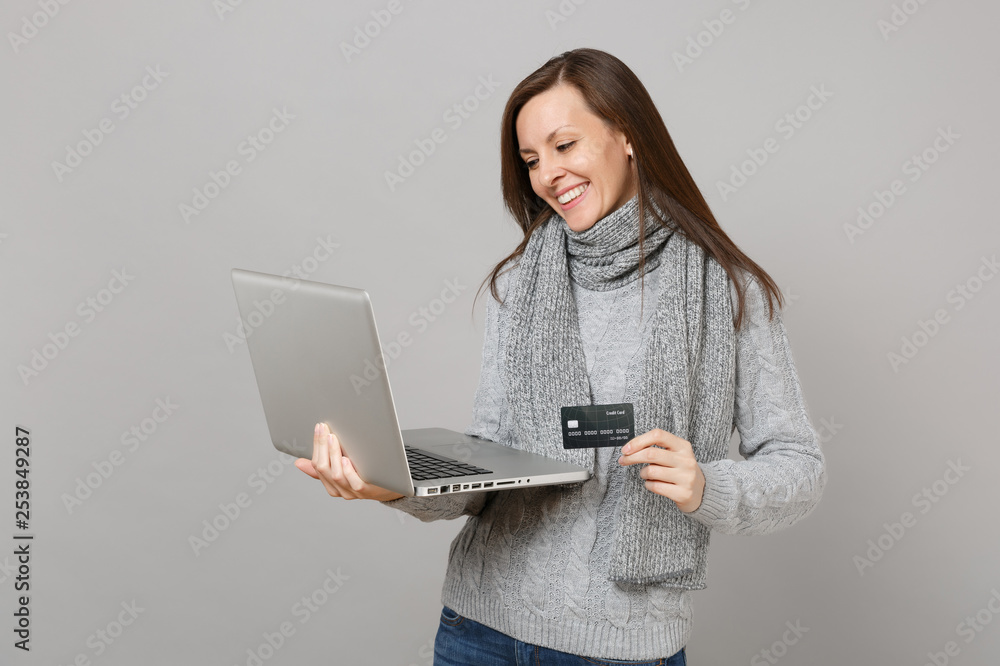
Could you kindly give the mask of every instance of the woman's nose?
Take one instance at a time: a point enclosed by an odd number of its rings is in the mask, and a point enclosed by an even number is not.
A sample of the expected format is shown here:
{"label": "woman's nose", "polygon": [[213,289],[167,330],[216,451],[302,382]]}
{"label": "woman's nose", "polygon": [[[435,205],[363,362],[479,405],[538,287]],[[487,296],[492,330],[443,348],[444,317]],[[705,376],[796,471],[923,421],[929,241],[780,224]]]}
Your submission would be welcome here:
{"label": "woman's nose", "polygon": [[552,187],[556,180],[566,172],[558,161],[558,160],[550,159],[539,165],[540,175],[540,180],[543,185],[547,187]]}

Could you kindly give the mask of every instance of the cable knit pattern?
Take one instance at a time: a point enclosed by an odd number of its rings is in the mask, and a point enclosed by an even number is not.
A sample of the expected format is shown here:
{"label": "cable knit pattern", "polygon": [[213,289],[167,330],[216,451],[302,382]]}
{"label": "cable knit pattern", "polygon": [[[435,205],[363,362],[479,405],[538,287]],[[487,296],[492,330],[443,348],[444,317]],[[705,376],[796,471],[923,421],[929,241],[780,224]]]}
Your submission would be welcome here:
{"label": "cable knit pattern", "polygon": [[[618,447],[596,450],[593,478],[582,484],[396,500],[384,503],[425,521],[470,516],[452,544],[441,601],[463,615],[523,641],[584,656],[612,659],[651,659],[674,654],[689,641],[692,623],[691,592],[671,585],[617,583],[608,580],[612,543],[626,471],[617,464]],[[740,452],[745,459],[701,463],[707,483],[701,507],[687,516],[717,531],[734,534],[764,534],[793,524],[810,513],[819,500],[826,480],[824,460],[804,402],[780,312],[770,321],[760,285],[751,281],[746,292],[748,317],[736,336],[736,386],[733,422],[741,437]],[[609,291],[592,291],[572,282],[594,404],[625,402],[641,384],[644,352],[661,266],[644,275],[645,306],[640,319],[640,280]],[[486,324],[481,376],[467,433],[509,445],[513,438],[502,362],[510,313],[487,293]],[[517,267],[499,277],[498,290],[503,298]],[[730,288],[734,312],[737,306],[735,286]]]}

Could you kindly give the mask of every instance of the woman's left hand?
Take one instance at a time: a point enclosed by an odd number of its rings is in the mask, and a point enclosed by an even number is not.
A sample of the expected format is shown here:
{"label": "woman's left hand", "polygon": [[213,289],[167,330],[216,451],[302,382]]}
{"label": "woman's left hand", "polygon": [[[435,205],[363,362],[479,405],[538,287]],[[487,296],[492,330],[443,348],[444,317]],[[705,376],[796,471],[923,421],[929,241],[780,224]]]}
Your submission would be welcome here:
{"label": "woman's left hand", "polygon": [[703,473],[695,457],[691,443],[665,430],[657,428],[636,437],[622,447],[622,455],[619,459],[620,465],[627,465],[649,463],[638,472],[649,491],[665,496],[674,501],[682,512],[689,513],[695,511],[701,504],[706,481]]}

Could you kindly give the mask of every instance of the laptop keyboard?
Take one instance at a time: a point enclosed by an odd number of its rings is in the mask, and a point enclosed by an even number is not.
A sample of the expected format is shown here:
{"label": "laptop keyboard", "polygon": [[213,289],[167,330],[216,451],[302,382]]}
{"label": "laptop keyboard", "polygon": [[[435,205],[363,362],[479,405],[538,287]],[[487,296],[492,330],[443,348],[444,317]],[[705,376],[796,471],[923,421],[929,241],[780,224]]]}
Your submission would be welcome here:
{"label": "laptop keyboard", "polygon": [[454,459],[427,452],[423,450],[404,445],[410,471],[413,480],[424,480],[487,474],[491,474],[493,471],[467,464]]}

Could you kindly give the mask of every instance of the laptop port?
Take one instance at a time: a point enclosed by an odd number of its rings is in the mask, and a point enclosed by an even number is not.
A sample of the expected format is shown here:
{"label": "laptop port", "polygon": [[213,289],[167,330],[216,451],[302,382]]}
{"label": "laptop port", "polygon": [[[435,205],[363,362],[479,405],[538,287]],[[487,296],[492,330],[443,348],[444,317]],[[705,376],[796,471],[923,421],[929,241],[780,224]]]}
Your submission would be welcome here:
{"label": "laptop port", "polygon": [[470,488],[470,484],[463,484],[463,490],[467,490]]}
{"label": "laptop port", "polygon": [[461,490],[461,484],[453,484],[451,487],[452,492],[457,492]]}
{"label": "laptop port", "polygon": [[443,485],[441,486],[440,487],[440,492],[443,494],[449,492],[450,487],[447,485]]}
{"label": "laptop port", "polygon": [[428,494],[437,494],[438,492],[438,488],[428,488],[427,493]]}
{"label": "laptop port", "polygon": [[497,482],[496,485],[498,486],[507,485],[511,485],[515,483],[514,479],[509,481],[505,481]]}
{"label": "laptop port", "polygon": [[471,485],[471,489],[478,489],[482,487],[483,486],[479,483],[474,483]]}
{"label": "laptop port", "polygon": [[494,483],[492,482],[484,482],[483,484],[483,488],[489,488],[493,487]]}

